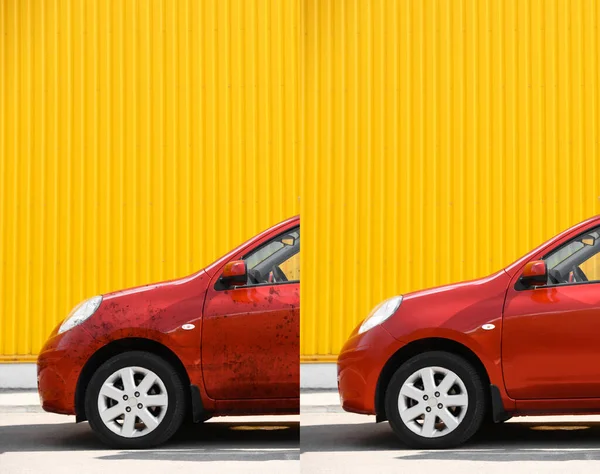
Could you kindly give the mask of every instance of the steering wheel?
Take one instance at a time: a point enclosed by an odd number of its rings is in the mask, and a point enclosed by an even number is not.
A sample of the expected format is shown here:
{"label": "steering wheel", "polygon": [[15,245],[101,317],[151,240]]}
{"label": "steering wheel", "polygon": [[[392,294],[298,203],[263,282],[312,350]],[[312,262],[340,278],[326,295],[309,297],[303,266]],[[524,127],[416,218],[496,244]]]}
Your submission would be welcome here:
{"label": "steering wheel", "polygon": [[585,282],[589,281],[587,277],[583,271],[579,266],[574,266],[573,269],[573,273],[576,282]]}
{"label": "steering wheel", "polygon": [[275,265],[272,268],[272,270],[274,282],[283,282],[288,281],[288,280],[285,274],[281,269],[279,266]]}

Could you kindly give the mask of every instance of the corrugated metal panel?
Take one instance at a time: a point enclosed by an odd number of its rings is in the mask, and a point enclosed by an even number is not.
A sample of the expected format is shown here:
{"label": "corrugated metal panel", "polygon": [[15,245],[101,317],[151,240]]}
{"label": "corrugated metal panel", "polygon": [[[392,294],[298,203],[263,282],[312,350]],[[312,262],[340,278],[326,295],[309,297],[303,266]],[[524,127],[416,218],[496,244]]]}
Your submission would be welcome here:
{"label": "corrugated metal panel", "polygon": [[51,329],[79,300],[98,293],[190,274],[262,229],[299,212],[299,134],[302,112],[299,103],[300,60],[299,24],[302,11],[298,0],[148,1],[3,0],[0,5],[0,360],[27,360],[37,353]]}
{"label": "corrugated metal panel", "polygon": [[412,290],[484,275],[505,265],[564,228],[599,212],[600,183],[599,6],[594,0],[578,1],[423,1],[309,0],[305,6],[306,136],[303,167],[311,173],[311,184],[301,188],[303,207],[302,353],[305,360],[336,354],[355,325],[383,298]]}
{"label": "corrugated metal panel", "polygon": [[396,293],[482,275],[502,266],[554,233],[599,211],[599,6],[593,0],[569,2],[471,1],[266,1],[17,1],[0,1],[0,187],[0,358],[7,360],[35,354],[52,326],[79,300],[91,294],[190,273],[266,226],[297,212],[301,193],[303,218],[302,353],[307,360],[336,354],[350,331],[378,300]]}

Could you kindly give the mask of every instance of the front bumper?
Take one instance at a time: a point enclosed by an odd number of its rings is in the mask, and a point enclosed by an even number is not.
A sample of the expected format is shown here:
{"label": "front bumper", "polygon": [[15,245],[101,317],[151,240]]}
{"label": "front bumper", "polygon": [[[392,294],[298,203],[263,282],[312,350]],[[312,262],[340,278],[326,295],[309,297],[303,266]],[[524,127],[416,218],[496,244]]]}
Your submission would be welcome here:
{"label": "front bumper", "polygon": [[391,356],[401,347],[402,343],[393,338],[382,326],[377,326],[362,334],[358,334],[356,329],[343,347],[337,361],[338,379],[338,388],[343,409],[350,412],[365,414],[376,414],[375,399],[377,385],[381,371]]}
{"label": "front bumper", "polygon": [[37,379],[38,391],[42,408],[49,412],[72,415],[76,414],[75,403],[75,395],[79,376],[83,367],[91,355],[95,341],[82,327],[76,327],[62,334],[57,334],[57,329],[53,332],[39,354],[37,362]]}

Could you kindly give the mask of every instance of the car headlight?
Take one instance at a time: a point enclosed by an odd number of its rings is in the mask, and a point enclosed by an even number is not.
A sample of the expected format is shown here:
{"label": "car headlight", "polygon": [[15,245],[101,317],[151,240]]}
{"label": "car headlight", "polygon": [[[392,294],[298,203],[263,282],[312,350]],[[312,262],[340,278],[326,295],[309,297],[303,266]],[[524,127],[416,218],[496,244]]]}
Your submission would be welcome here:
{"label": "car headlight", "polygon": [[64,321],[58,331],[58,335],[82,323],[94,314],[102,302],[102,296],[95,296],[82,302],[75,307]]}
{"label": "car headlight", "polygon": [[395,296],[384,301],[375,307],[364,321],[360,327],[358,333],[361,334],[382,323],[395,313],[399,307],[403,299],[403,296]]}

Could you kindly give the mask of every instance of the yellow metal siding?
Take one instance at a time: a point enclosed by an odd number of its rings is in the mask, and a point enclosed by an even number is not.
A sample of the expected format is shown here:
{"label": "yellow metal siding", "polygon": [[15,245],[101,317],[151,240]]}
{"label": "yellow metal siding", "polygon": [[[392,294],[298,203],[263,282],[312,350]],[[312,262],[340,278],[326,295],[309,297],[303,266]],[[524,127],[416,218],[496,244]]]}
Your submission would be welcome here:
{"label": "yellow metal siding", "polygon": [[389,296],[431,286],[481,276],[502,267],[561,230],[599,212],[600,185],[599,124],[600,100],[599,93],[600,5],[594,0],[578,1],[424,1],[308,0],[305,5],[305,146],[302,166],[310,172],[310,180],[300,188],[303,204],[302,359],[327,359],[337,353],[353,328],[376,303]]}
{"label": "yellow metal siding", "polygon": [[363,0],[83,1],[3,0],[0,9],[0,360],[26,360],[37,353],[49,331],[78,301],[93,294],[188,274],[267,226],[300,211],[303,217],[301,351],[304,360],[332,359],[354,326],[384,297],[420,288],[483,275],[504,265],[563,228],[597,213],[600,195],[599,128],[599,5],[594,1],[369,1]]}
{"label": "yellow metal siding", "polygon": [[0,360],[32,360],[53,327],[79,301],[94,294],[190,274],[266,227],[299,212],[299,133],[303,110],[299,105],[300,57],[299,27],[302,10],[298,0],[149,1],[1,0],[0,11]]}

